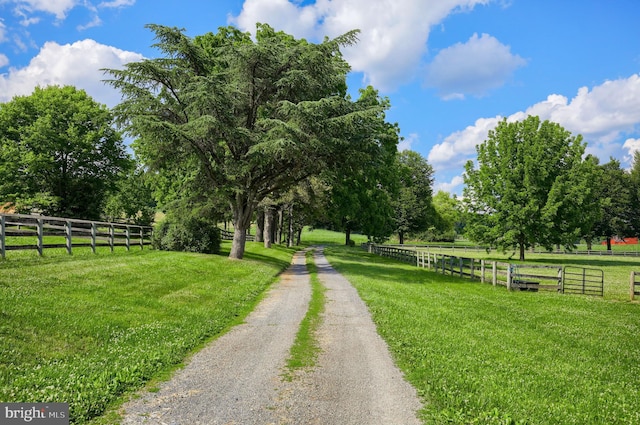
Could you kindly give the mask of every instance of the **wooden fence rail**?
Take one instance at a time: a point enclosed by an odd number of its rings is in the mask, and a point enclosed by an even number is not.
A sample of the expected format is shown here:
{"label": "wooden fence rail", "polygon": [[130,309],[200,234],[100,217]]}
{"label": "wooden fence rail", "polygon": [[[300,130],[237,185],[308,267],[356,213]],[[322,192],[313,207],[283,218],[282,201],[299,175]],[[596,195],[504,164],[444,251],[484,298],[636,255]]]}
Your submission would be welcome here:
{"label": "wooden fence rail", "polygon": [[[234,232],[229,231],[224,229],[220,229],[220,233],[222,241],[223,240],[233,240],[234,236]],[[253,235],[247,234],[246,236],[246,240],[249,241],[255,241],[255,236]]]}
{"label": "wooden fence rail", "polygon": [[[452,251],[452,253],[467,252],[486,252],[488,253],[496,249],[488,246],[453,245],[410,244],[395,245],[386,245],[399,248],[419,250],[427,250],[432,249],[442,251]],[[559,251],[557,250],[548,251],[548,250],[535,249],[530,252],[537,254],[579,255],[600,256],[613,256],[636,257],[640,257],[640,247],[634,251],[626,251],[614,250],[608,251],[603,249],[597,250],[571,250],[571,251],[563,249]]]}
{"label": "wooden fence rail", "polygon": [[[564,268],[560,266],[521,264],[515,264],[461,257],[411,249],[368,244],[363,244],[362,247],[372,253],[421,267],[431,269],[442,274],[472,279],[478,279],[483,283],[491,282],[494,286],[499,285],[512,289],[533,291],[546,290],[567,293],[577,293],[603,296],[603,274],[601,270],[576,268]],[[639,291],[635,294],[640,296],[640,283],[637,283]]]}
{"label": "wooden fence rail", "polygon": [[[37,250],[41,257],[45,249],[58,248],[65,248],[70,255],[74,247],[91,247],[94,254],[97,246],[109,246],[112,252],[115,246],[124,246],[129,250],[132,245],[139,245],[142,250],[145,245],[150,245],[153,228],[149,226],[141,226],[129,224],[113,223],[53,217],[18,214],[0,214],[0,257],[4,259],[7,251],[18,250]],[[56,237],[64,238],[64,243],[50,243],[44,238]],[[22,238],[27,243],[14,243]],[[9,237],[15,242],[10,244]]]}
{"label": "wooden fence rail", "polygon": [[424,268],[429,268],[446,275],[457,276],[473,279],[478,279],[482,282],[490,282],[494,285],[508,286],[509,278],[509,263],[493,262],[471,258],[458,257],[453,255],[439,254],[387,246],[371,244],[363,244],[363,247],[372,253]]}

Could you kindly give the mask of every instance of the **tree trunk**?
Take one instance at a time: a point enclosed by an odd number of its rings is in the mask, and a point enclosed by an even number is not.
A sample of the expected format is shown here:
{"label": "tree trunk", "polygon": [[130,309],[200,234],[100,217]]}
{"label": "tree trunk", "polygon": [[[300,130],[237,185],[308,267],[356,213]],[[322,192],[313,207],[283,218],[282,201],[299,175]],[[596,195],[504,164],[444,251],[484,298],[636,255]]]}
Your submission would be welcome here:
{"label": "tree trunk", "polygon": [[297,231],[296,245],[298,246],[301,245],[301,236],[303,229],[301,228],[300,227]]}
{"label": "tree trunk", "polygon": [[607,247],[607,251],[611,251],[612,249],[611,239],[613,239],[609,236],[608,235],[606,239]]}
{"label": "tree trunk", "polygon": [[249,229],[253,212],[253,208],[249,200],[238,197],[233,207],[233,213],[234,235],[229,258],[236,259],[243,259],[246,242],[246,234],[248,229]]}
{"label": "tree trunk", "polygon": [[273,226],[274,222],[273,217],[273,212],[274,212],[272,207],[266,207],[265,211],[264,228],[264,248],[271,248],[272,243],[273,239]]}
{"label": "tree trunk", "polygon": [[519,257],[520,261],[525,261],[525,244],[523,243],[519,243],[519,249],[520,255]]}
{"label": "tree trunk", "polygon": [[263,234],[264,230],[265,218],[265,214],[264,209],[260,209],[257,213],[256,226],[256,230],[255,241],[258,242],[263,242],[264,236]]}
{"label": "tree trunk", "polygon": [[236,226],[234,231],[232,245],[230,253],[228,258],[235,259],[242,259],[244,255],[245,248],[246,242],[246,231]]}
{"label": "tree trunk", "polygon": [[293,206],[292,204],[289,206],[288,217],[289,222],[288,225],[287,247],[293,247],[294,235],[294,231],[293,210]]}
{"label": "tree trunk", "polygon": [[277,239],[279,244],[283,244],[283,238],[284,218],[284,211],[282,207],[278,209],[278,218],[277,235]]}
{"label": "tree trunk", "polygon": [[585,240],[587,247],[587,251],[591,251],[592,249],[592,238],[585,238]]}
{"label": "tree trunk", "polygon": [[404,233],[401,231],[398,232],[399,244],[402,245],[404,244]]}
{"label": "tree trunk", "polygon": [[345,245],[348,246],[349,246],[350,242],[350,238],[351,230],[348,226],[345,230]]}
{"label": "tree trunk", "polygon": [[278,243],[278,219],[277,210],[274,206],[273,209],[271,217],[271,239],[272,243]]}

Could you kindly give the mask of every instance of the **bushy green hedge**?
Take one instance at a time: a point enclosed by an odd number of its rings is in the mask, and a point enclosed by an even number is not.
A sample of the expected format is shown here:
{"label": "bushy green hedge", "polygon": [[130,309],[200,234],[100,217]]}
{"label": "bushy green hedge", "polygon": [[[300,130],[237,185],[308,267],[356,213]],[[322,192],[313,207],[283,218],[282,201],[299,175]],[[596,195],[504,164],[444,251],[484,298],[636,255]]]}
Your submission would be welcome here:
{"label": "bushy green hedge", "polygon": [[156,249],[171,251],[180,251],[212,254],[219,253],[221,241],[220,230],[215,223],[205,218],[196,216],[190,216],[179,218],[173,216],[167,218],[158,224],[154,232],[153,245]]}

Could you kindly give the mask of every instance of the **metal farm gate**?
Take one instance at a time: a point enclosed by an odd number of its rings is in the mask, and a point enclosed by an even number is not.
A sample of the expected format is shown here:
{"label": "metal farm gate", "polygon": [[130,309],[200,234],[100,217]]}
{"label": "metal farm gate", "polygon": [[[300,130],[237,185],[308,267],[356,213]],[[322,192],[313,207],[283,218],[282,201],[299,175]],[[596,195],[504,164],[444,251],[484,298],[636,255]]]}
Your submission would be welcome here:
{"label": "metal farm gate", "polygon": [[572,267],[565,266],[563,270],[562,289],[562,293],[579,294],[598,296],[604,296],[604,274],[603,270],[595,269]]}

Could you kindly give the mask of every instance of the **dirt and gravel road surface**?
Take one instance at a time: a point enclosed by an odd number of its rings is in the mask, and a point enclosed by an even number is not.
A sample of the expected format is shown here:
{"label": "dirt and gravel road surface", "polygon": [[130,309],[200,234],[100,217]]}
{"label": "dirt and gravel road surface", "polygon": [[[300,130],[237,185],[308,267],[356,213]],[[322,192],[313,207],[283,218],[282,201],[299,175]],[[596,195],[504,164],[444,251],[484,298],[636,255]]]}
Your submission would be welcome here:
{"label": "dirt and gravel road surface", "polygon": [[321,349],[317,364],[314,368],[300,372],[291,382],[284,379],[285,364],[300,323],[306,313],[311,294],[311,289],[303,251],[295,254],[292,264],[243,324],[237,326],[195,355],[186,366],[160,387],[160,391],[142,393],[140,398],[128,402],[123,408],[123,425],[142,424],[173,425],[217,424],[234,425],[267,424],[408,425],[421,423],[416,416],[421,404],[414,389],[405,380],[394,364],[385,343],[378,335],[367,308],[349,282],[331,267],[319,249],[314,256],[320,280],[327,289],[325,310],[318,337]]}

